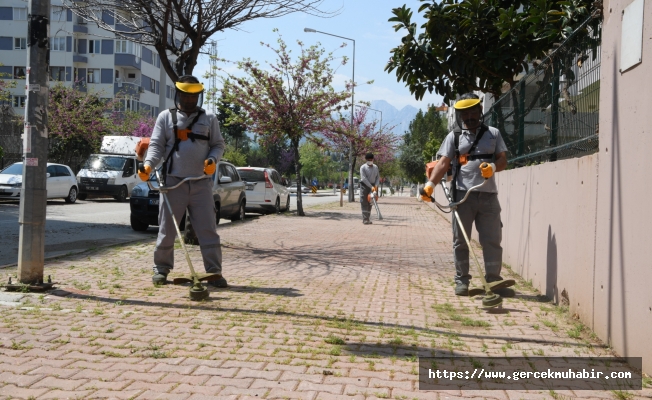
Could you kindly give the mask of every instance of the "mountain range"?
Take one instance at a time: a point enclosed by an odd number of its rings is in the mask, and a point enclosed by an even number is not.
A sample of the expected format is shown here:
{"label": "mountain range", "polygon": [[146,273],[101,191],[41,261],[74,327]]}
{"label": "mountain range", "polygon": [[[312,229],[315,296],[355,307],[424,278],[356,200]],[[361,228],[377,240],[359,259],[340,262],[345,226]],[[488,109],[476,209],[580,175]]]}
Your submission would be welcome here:
{"label": "mountain range", "polygon": [[[402,136],[409,129],[409,125],[420,110],[412,106],[408,105],[399,110],[385,100],[373,100],[369,108],[381,111],[382,113],[382,124],[389,127],[394,126],[393,130],[393,134],[397,136]],[[372,110],[369,110],[367,118],[370,119],[378,118],[378,113]]]}

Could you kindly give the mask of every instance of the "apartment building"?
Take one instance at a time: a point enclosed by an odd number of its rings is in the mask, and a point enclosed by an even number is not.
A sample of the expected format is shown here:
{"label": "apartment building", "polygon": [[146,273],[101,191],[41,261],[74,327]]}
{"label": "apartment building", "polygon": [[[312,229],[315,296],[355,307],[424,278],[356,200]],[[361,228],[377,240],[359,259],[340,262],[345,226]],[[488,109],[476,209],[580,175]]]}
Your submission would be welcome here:
{"label": "apartment building", "polygon": [[[163,109],[173,107],[174,85],[161,66],[160,58],[154,48],[118,38],[112,33],[102,29],[78,16],[61,6],[61,0],[52,0],[50,20],[50,86],[60,82],[66,85],[74,85],[78,90],[98,93],[101,98],[118,100],[120,108],[128,110],[144,110],[154,117]],[[16,88],[10,89],[12,106],[16,114],[20,115],[24,114],[25,100],[25,81],[27,49],[27,2],[20,0],[0,0],[0,79],[7,79],[16,81]],[[112,15],[106,12],[101,15],[104,21],[122,31],[129,31],[126,27],[117,25]]]}

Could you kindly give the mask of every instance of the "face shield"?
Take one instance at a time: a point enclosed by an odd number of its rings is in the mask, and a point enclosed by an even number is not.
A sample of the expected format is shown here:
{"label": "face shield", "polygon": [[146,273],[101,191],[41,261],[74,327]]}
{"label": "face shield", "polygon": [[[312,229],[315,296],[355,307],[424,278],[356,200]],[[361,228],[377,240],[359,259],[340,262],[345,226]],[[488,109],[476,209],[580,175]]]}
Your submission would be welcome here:
{"label": "face shield", "polygon": [[182,83],[178,82],[174,85],[176,86],[174,103],[177,109],[187,113],[191,113],[195,112],[197,108],[202,106],[203,100],[204,86],[200,83]]}
{"label": "face shield", "polygon": [[468,130],[474,130],[480,127],[484,121],[484,117],[482,113],[482,110],[479,99],[468,99],[464,100],[460,100],[454,104],[455,112],[456,122],[460,128]]}

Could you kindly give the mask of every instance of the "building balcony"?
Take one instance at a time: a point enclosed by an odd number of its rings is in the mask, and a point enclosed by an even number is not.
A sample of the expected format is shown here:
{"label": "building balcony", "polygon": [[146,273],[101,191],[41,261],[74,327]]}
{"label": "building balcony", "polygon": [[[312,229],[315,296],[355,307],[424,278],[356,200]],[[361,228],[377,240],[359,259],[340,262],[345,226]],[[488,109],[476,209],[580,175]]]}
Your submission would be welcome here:
{"label": "building balcony", "polygon": [[128,67],[138,69],[136,70],[141,70],[141,62],[140,58],[132,54],[116,53],[115,56],[115,66],[121,66]]}
{"label": "building balcony", "polygon": [[88,32],[88,27],[85,25],[74,24],[73,27],[73,33],[82,33],[87,34]]}
{"label": "building balcony", "polygon": [[77,54],[73,54],[73,62],[78,63],[86,63],[88,62],[88,58],[85,56],[84,56]]}
{"label": "building balcony", "polygon": [[140,93],[144,92],[143,91],[138,82],[114,82],[114,95],[120,95],[125,97],[129,96],[135,99],[139,99]]}

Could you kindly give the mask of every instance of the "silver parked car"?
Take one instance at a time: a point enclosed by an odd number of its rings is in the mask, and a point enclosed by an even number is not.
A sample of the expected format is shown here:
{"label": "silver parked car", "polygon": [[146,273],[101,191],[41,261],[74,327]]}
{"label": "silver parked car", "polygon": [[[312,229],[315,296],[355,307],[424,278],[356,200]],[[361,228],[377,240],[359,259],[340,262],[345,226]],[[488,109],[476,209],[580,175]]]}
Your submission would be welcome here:
{"label": "silver parked car", "polygon": [[[217,166],[216,173],[211,178],[213,182],[213,196],[217,212],[215,221],[219,224],[221,218],[228,218],[232,221],[243,220],[245,216],[245,209],[247,202],[245,191],[245,184],[233,165],[225,161],[220,161]],[[149,225],[158,226],[159,200],[159,190],[151,191],[146,182],[141,182],[131,191],[130,202],[131,215],[130,219],[132,229],[136,231],[146,231]],[[149,182],[155,187],[159,187],[153,172]]]}
{"label": "silver parked car", "polygon": [[238,167],[237,169],[242,179],[246,182],[247,202],[246,211],[254,212],[264,214],[273,212],[290,211],[290,193],[287,187],[283,184],[284,180],[276,170],[268,168],[250,167]]}
{"label": "silver parked car", "polygon": [[[75,203],[77,199],[78,189],[76,178],[71,169],[66,165],[51,163],[47,163],[46,173],[47,178],[46,183],[47,199],[62,198],[68,203]],[[12,198],[19,199],[22,188],[23,162],[18,162],[11,165],[0,172],[0,198]]]}

